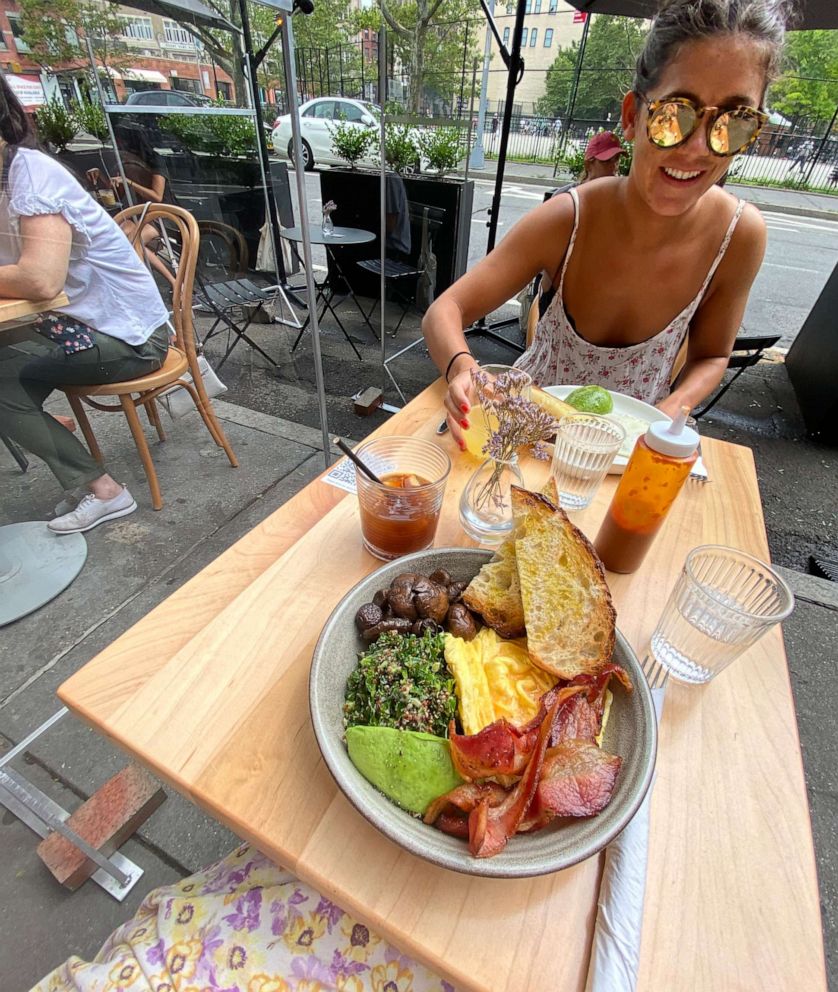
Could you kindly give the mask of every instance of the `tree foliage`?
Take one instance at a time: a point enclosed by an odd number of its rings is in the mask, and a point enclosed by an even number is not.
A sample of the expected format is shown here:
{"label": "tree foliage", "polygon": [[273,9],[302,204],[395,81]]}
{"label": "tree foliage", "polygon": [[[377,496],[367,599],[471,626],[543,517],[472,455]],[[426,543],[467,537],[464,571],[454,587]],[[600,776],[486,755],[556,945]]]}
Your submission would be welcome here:
{"label": "tree foliage", "polygon": [[[605,120],[610,113],[613,119],[618,117],[623,96],[630,89],[635,63],[644,41],[646,32],[644,22],[630,18],[599,15],[593,17],[587,41],[574,111],[574,118]],[[571,45],[560,49],[547,73],[545,94],[538,103],[538,112],[549,117],[564,119],[567,114],[579,52],[579,43],[574,41]]]}
{"label": "tree foliage", "polygon": [[79,67],[87,65],[89,61],[83,38],[89,38],[97,61],[102,65],[117,68],[125,63],[127,48],[120,40],[123,22],[116,3],[91,0],[19,0],[22,35],[30,50],[31,59],[46,67],[62,66]]}
{"label": "tree foliage", "polygon": [[768,103],[770,107],[792,120],[803,117],[820,122],[829,122],[838,104],[838,31],[793,31],[787,36],[784,72],[769,90]]}
{"label": "tree foliage", "polygon": [[395,56],[406,72],[408,88],[407,110],[419,114],[425,101],[434,96],[449,100],[455,99],[459,91],[464,52],[466,71],[470,68],[472,59],[479,56],[482,49],[483,32],[478,29],[475,21],[480,15],[479,0],[449,0],[443,5],[441,0],[378,0],[382,15],[394,38]]}

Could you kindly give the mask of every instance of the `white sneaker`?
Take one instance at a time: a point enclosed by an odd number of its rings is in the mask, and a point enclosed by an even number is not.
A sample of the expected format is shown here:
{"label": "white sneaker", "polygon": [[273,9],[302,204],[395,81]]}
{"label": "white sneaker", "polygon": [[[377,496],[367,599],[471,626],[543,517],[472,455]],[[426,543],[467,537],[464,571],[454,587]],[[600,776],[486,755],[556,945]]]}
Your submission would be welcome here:
{"label": "white sneaker", "polygon": [[85,532],[100,524],[133,513],[137,508],[137,504],[126,487],[118,495],[109,500],[100,500],[93,493],[89,493],[82,498],[75,509],[48,522],[47,527],[55,533],[62,534]]}
{"label": "white sneaker", "polygon": [[68,514],[76,508],[83,497],[90,492],[85,485],[70,491],[66,491],[64,497],[55,507],[53,513],[54,518]]}

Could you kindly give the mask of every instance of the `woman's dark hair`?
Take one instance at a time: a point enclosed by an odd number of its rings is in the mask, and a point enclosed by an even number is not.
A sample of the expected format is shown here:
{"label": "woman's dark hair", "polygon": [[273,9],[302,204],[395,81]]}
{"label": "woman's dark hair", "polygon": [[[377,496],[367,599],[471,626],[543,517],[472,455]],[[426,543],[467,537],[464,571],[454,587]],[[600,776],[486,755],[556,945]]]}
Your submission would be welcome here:
{"label": "woman's dark hair", "polygon": [[33,147],[37,144],[29,117],[26,113],[4,77],[0,75],[0,136],[6,144]]}
{"label": "woman's dark hair", "polygon": [[645,41],[644,47],[637,61],[633,85],[634,92],[644,96],[655,86],[667,65],[675,58],[683,44],[723,34],[741,34],[749,36],[763,47],[766,85],[779,73],[782,57],[785,31],[795,14],[796,0],[663,0]]}

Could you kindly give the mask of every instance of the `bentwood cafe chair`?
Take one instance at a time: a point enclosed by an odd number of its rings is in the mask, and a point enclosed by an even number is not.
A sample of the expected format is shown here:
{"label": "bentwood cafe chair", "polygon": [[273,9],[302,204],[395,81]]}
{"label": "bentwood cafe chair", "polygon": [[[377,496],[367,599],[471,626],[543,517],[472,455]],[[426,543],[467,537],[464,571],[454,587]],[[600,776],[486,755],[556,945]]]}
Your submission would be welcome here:
{"label": "bentwood cafe chair", "polygon": [[[161,510],[163,503],[158,479],[138,411],[143,407],[161,442],[166,440],[156,400],[162,393],[180,385],[188,392],[215,443],[225,451],[231,465],[237,468],[238,462],[208,397],[199,368],[192,314],[192,295],[201,234],[195,220],[186,210],[167,204],[146,204],[126,208],[114,218],[127,234],[141,258],[146,262],[148,249],[143,243],[142,233],[150,224],[156,228],[165,243],[176,246],[176,250],[156,254],[171,266],[172,319],[175,335],[163,365],[159,370],[135,379],[96,385],[62,386],[94,459],[104,460],[83,404],[104,412],[122,412],[126,417],[148,480],[154,510]],[[99,400],[104,397],[115,397],[116,402],[104,403]]]}

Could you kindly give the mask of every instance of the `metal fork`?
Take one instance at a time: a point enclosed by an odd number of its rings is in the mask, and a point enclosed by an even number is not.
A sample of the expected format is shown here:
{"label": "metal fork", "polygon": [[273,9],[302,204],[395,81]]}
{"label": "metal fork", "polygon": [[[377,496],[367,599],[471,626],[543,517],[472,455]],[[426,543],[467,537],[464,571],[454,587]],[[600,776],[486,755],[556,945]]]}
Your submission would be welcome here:
{"label": "metal fork", "polygon": [[651,689],[663,689],[665,686],[669,677],[669,670],[657,660],[650,652],[644,658],[641,664],[644,675]]}

